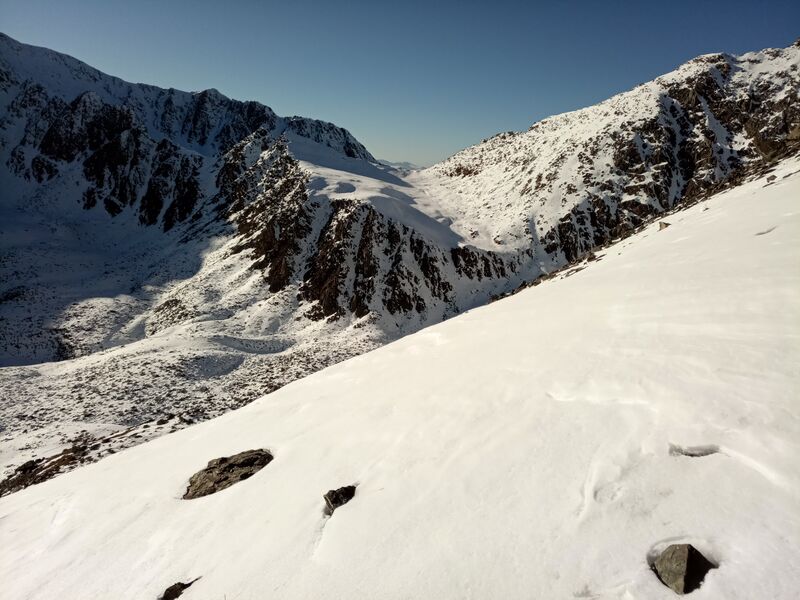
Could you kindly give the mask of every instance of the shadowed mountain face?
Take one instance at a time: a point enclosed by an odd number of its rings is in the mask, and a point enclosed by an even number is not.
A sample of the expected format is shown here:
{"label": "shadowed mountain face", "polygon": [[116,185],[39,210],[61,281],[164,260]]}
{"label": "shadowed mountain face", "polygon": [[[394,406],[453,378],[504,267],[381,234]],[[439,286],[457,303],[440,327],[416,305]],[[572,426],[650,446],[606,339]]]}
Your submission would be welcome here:
{"label": "shadowed mountain face", "polygon": [[630,233],[649,218],[741,178],[800,148],[800,46],[734,56],[703,56],[660,78],[593,107],[543,120],[526,132],[501,134],[426,170],[410,172],[379,164],[349,132],[332,124],[299,117],[282,118],[263,104],[230,100],[214,90],[191,93],[120,81],[62,54],[21,44],[0,34],[0,283],[0,365],[0,420],[8,436],[2,453],[7,467],[48,448],[65,448],[81,437],[85,460],[234,408],[306,374],[483,303],[579,259],[598,246]]}

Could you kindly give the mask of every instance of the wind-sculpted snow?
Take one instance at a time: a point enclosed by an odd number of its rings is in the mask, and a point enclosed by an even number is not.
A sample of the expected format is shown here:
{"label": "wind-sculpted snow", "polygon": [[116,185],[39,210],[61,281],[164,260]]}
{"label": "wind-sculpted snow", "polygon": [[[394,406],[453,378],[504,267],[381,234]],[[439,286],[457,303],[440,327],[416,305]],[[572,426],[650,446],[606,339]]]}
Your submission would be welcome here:
{"label": "wind-sculpted snow", "polygon": [[[0,499],[0,597],[16,600],[153,599],[178,582],[194,582],[184,595],[192,600],[347,598],[671,600],[676,596],[651,569],[669,549],[689,543],[714,566],[689,598],[712,600],[794,600],[800,587],[800,469],[800,422],[798,418],[800,283],[800,160],[791,157],[766,175],[670,215],[666,229],[656,222],[580,264],[510,298],[474,310],[298,381],[224,416],[163,437]],[[232,481],[219,459],[269,451],[268,466]],[[201,498],[181,500],[211,461],[211,482],[236,483]]]}
{"label": "wind-sculpted snow", "polygon": [[523,133],[502,134],[429,169],[411,172],[380,164],[346,129],[302,117],[280,117],[262,103],[233,101],[215,90],[193,93],[123,82],[67,56],[18,43],[0,34],[0,333],[0,460],[9,473],[26,461],[80,445],[84,462],[232,409],[305,375],[522,288],[643,227],[652,218],[761,171],[798,150],[798,46],[735,57],[715,55],[700,58],[659,79],[591,108],[547,119]]}

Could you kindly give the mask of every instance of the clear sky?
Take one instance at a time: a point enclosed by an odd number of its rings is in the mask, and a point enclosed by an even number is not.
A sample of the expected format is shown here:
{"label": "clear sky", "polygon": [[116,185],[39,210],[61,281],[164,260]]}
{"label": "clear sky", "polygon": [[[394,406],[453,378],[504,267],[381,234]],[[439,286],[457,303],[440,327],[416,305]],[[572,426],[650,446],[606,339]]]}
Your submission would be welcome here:
{"label": "clear sky", "polygon": [[190,1],[152,0],[0,0],[0,30],[21,41],[65,52],[120,78],[192,91],[213,87],[232,97],[262,101],[281,115],[300,115],[329,120],[349,129],[379,158],[428,165],[499,131],[524,129],[546,116],[590,105],[655,77],[699,54],[720,51],[739,53],[765,47],[790,45],[800,34],[800,1],[700,0],[547,2],[495,0],[362,1],[334,0]]}

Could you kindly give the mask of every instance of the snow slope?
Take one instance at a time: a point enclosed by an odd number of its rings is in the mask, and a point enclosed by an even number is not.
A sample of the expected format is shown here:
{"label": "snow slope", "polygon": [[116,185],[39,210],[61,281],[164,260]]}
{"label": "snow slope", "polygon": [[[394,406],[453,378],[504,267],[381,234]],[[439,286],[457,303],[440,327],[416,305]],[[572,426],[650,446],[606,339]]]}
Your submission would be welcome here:
{"label": "snow slope", "polygon": [[657,79],[593,107],[545,119],[526,132],[501,134],[428,169],[410,171],[381,164],[348,132],[330,123],[278,115],[262,104],[229,99],[215,90],[187,92],[125,82],[57,52],[22,44],[0,34],[0,451],[0,477],[13,474],[28,459],[48,457],[68,447],[82,448],[80,461],[89,461],[242,405],[303,376],[490,301],[583,258],[593,250],[633,232],[654,217],[800,152],[800,44],[736,57],[722,54],[700,57]]}
{"label": "snow slope", "polygon": [[[669,543],[687,540],[719,563],[693,597],[711,599],[795,599],[800,582],[800,409],[798,391],[800,384],[800,160],[786,160],[770,174],[670,216],[665,230],[655,223],[559,277],[283,387],[244,408],[137,447],[1,499],[0,599],[156,598],[169,584],[200,578],[183,595],[188,600],[290,598],[673,598],[648,568],[647,555]],[[268,448],[276,459],[253,477],[215,495],[189,501],[180,500],[189,477],[211,459],[251,448]],[[328,519],[323,516],[323,492],[358,482],[356,497]],[[695,458],[679,454],[679,448],[706,447],[712,454]]]}

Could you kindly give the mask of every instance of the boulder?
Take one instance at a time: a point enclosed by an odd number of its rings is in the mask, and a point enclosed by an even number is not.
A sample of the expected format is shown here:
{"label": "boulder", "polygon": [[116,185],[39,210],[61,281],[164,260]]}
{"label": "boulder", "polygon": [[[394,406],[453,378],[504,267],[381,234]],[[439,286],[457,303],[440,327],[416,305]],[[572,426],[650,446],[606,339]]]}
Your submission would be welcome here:
{"label": "boulder", "polygon": [[331,516],[336,509],[350,501],[354,497],[356,489],[356,485],[350,485],[334,490],[330,490],[323,496],[326,503],[325,514]]}
{"label": "boulder", "polygon": [[661,582],[678,594],[688,594],[700,587],[706,574],[718,566],[710,561],[699,551],[690,544],[672,544],[660,553],[653,563],[652,568]]}
{"label": "boulder", "polygon": [[209,462],[206,468],[196,473],[191,477],[183,499],[192,499],[216,493],[250,477],[272,461],[273,457],[267,450],[259,449],[245,451],[232,456],[214,459]]}

